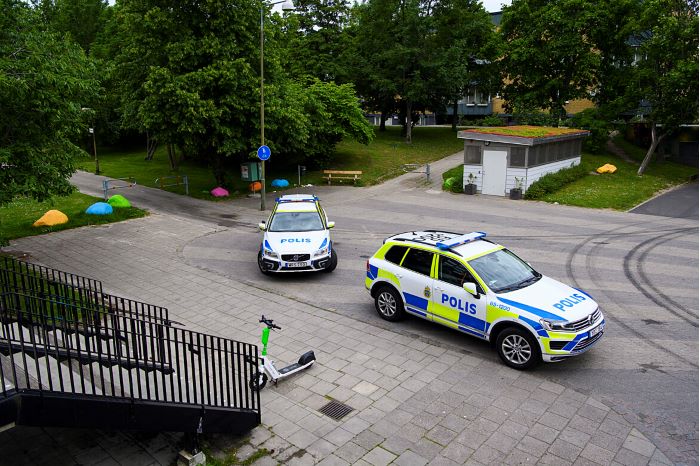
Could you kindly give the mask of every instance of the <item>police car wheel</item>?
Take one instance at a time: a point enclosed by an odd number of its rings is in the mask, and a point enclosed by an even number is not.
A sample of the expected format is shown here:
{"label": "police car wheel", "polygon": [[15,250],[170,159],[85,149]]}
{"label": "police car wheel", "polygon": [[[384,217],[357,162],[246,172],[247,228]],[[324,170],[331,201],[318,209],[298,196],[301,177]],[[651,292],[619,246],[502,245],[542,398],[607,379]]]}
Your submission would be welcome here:
{"label": "police car wheel", "polygon": [[261,272],[262,273],[266,275],[270,275],[270,272],[265,268],[262,255],[262,252],[259,252],[258,257],[258,265]]}
{"label": "police car wheel", "polygon": [[526,330],[514,327],[510,327],[500,332],[497,339],[497,350],[500,357],[507,366],[521,370],[532,368],[540,362],[541,356],[539,346],[534,338]]}
{"label": "police car wheel", "polygon": [[403,302],[397,291],[393,288],[384,285],[377,293],[375,297],[375,306],[377,311],[382,318],[389,321],[400,321],[404,316]]}
{"label": "police car wheel", "polygon": [[333,271],[337,267],[338,259],[337,255],[334,249],[332,249],[331,252],[331,256],[328,265],[325,269],[323,269],[324,272],[329,273]]}

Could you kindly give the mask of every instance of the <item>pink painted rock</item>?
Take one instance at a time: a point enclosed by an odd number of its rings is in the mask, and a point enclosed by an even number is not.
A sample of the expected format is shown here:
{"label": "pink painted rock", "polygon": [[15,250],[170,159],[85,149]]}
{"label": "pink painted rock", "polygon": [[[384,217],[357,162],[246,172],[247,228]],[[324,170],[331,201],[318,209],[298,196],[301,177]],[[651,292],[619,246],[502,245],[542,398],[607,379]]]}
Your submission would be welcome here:
{"label": "pink painted rock", "polygon": [[229,196],[229,193],[225,188],[221,187],[217,187],[213,189],[210,192],[212,196],[217,197],[225,197]]}

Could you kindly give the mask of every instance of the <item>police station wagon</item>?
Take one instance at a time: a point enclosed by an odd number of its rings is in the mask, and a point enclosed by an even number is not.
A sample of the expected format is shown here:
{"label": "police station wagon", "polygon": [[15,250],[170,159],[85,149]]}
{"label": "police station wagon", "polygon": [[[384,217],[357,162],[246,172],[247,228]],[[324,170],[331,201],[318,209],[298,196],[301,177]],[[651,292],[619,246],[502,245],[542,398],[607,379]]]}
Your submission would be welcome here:
{"label": "police station wagon", "polygon": [[337,266],[337,255],[332,246],[330,230],[335,224],[328,219],[316,196],[305,194],[292,194],[278,198],[267,221],[259,224],[259,228],[264,234],[258,257],[259,269],[265,274],[275,272],[319,271],[332,272]]}
{"label": "police station wagon", "polygon": [[529,369],[542,360],[549,362],[559,361],[585,352],[603,336],[605,321],[597,303],[586,293],[540,274],[509,250],[486,239],[483,232],[464,234],[427,230],[399,234],[388,238],[367,263],[365,285],[374,299],[377,312],[386,320],[397,321],[408,313],[492,342],[505,365],[518,369]]}

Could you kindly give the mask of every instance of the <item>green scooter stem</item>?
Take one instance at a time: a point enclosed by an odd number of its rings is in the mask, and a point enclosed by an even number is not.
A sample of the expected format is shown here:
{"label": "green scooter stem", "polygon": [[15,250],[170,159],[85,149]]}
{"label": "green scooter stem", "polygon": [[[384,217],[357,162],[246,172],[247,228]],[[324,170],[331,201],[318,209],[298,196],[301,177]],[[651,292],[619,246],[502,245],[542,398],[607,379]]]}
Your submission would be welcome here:
{"label": "green scooter stem", "polygon": [[267,354],[267,346],[269,338],[270,330],[268,327],[264,327],[262,331],[261,341],[263,345],[262,356],[266,356]]}

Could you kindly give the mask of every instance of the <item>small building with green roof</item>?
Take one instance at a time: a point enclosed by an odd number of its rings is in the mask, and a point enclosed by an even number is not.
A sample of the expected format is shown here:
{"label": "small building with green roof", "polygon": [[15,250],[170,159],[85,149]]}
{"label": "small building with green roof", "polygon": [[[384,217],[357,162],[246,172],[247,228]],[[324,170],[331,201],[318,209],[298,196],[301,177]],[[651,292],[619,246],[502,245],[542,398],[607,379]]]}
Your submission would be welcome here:
{"label": "small building with green roof", "polygon": [[506,127],[485,127],[471,128],[458,132],[458,138],[464,139],[464,178],[463,185],[476,184],[478,193],[503,196],[508,194],[512,188],[521,187],[524,193],[542,175],[580,164],[583,139],[589,135],[588,131],[578,129],[528,126],[508,126]]}

